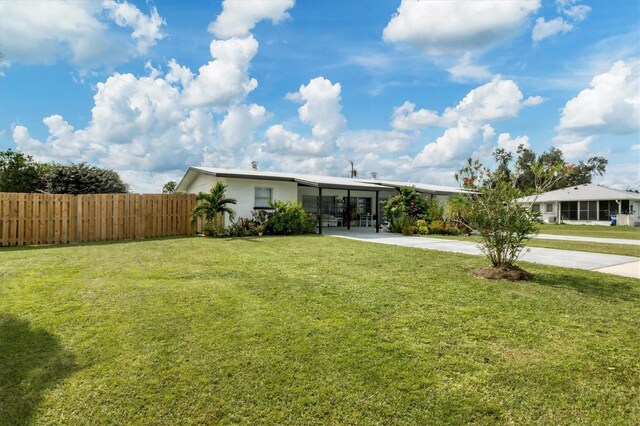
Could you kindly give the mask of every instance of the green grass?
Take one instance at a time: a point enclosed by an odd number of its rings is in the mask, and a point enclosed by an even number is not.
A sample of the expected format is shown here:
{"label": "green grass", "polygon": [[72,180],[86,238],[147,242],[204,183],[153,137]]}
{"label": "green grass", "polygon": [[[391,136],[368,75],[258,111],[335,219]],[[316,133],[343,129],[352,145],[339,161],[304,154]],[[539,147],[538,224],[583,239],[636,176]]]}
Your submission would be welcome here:
{"label": "green grass", "polygon": [[615,238],[640,240],[640,227],[616,226],[581,225],[553,224],[540,224],[540,234],[566,235],[575,236],[605,238]]}
{"label": "green grass", "polygon": [[0,250],[0,424],[321,424],[640,424],[640,281],[590,272],[524,264],[536,279],[521,283],[485,281],[468,276],[468,270],[486,263],[479,257],[372,244],[329,237],[300,237],[223,240],[195,238],[80,246]]}
{"label": "green grass", "polygon": [[[634,245],[617,244],[574,241],[553,240],[541,238],[534,238],[527,242],[527,247],[540,247],[565,250],[569,250],[589,252],[640,257],[640,246]],[[479,242],[480,238],[476,236],[460,236],[428,235],[429,238],[439,238],[473,242]]]}

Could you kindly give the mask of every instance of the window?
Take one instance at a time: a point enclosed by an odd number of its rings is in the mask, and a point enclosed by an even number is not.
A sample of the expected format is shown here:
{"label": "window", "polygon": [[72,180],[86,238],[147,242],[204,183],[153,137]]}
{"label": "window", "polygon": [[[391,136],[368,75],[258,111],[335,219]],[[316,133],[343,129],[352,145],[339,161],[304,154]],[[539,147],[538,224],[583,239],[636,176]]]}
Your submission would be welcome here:
{"label": "window", "polygon": [[578,201],[572,202],[561,202],[561,220],[578,220]]}
{"label": "window", "polygon": [[263,188],[255,187],[255,195],[254,208],[261,209],[267,209],[271,208],[272,196],[272,188]]}
{"label": "window", "polygon": [[536,203],[532,205],[532,211],[535,211],[540,212],[540,204]]}
{"label": "window", "polygon": [[581,201],[580,203],[579,220],[597,220],[597,201]]}
{"label": "window", "polygon": [[547,203],[546,206],[546,213],[552,213],[554,212],[554,208],[553,203]]}
{"label": "window", "polygon": [[[629,214],[630,212],[630,201],[628,200],[622,200],[621,203],[621,208],[622,214]],[[632,215],[632,210],[631,213]]]}

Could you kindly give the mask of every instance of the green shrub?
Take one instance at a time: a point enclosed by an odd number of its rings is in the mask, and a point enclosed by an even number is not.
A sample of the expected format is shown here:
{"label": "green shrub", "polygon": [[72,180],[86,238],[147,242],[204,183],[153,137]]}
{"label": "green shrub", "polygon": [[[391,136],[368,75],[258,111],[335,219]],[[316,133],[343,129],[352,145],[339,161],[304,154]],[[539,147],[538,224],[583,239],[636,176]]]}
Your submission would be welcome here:
{"label": "green shrub", "polygon": [[238,237],[257,236],[259,233],[259,229],[260,225],[252,219],[244,218],[240,218],[238,221],[229,226],[227,230],[227,235],[233,237]]}
{"label": "green shrub", "polygon": [[402,233],[403,228],[407,226],[415,226],[416,222],[408,216],[403,214],[396,215],[398,216],[391,217],[389,224],[389,232],[396,233]]}
{"label": "green shrub", "polygon": [[223,226],[215,221],[210,221],[212,222],[207,222],[203,225],[203,229],[205,236],[214,237],[221,237],[225,236],[226,231],[225,231]]}
{"label": "green shrub", "polygon": [[417,227],[411,224],[407,224],[403,226],[401,230],[401,233],[406,236],[410,236],[415,235],[416,231],[417,231]]}
{"label": "green shrub", "polygon": [[315,233],[315,224],[308,213],[304,211],[302,205],[296,202],[273,201],[272,205],[273,211],[269,213],[264,224],[266,234],[274,235],[298,235],[311,233]]}
{"label": "green shrub", "polygon": [[447,225],[441,220],[435,220],[430,223],[429,222],[428,228],[429,234],[440,235],[446,235],[447,233]]}
{"label": "green shrub", "polygon": [[425,235],[429,233],[428,225],[426,221],[422,219],[421,219],[416,222],[416,224],[417,232],[422,235]]}

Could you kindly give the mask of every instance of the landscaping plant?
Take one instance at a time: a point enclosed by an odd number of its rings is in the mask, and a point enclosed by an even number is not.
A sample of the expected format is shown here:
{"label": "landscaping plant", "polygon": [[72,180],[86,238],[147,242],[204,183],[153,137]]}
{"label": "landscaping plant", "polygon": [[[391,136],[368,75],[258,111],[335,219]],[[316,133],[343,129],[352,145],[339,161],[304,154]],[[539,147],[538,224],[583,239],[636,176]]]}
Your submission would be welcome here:
{"label": "landscaping plant", "polygon": [[315,224],[308,213],[304,211],[303,207],[300,203],[294,202],[274,201],[272,204],[273,211],[270,211],[264,224],[266,233],[270,235],[298,235],[311,233],[315,233]]}
{"label": "landscaping plant", "polygon": [[196,197],[198,204],[194,209],[192,213],[192,223],[195,225],[199,219],[204,220],[203,230],[208,233],[219,234],[224,234],[223,215],[225,212],[233,222],[236,213],[234,209],[229,206],[232,204],[236,204],[236,200],[232,198],[227,198],[226,195],[227,186],[219,181],[211,188],[210,193],[204,193],[200,192]]}
{"label": "landscaping plant", "polygon": [[[516,201],[525,194],[513,183],[518,175],[518,168],[514,171],[509,170],[508,162],[502,162],[494,172],[477,161],[469,158],[466,164],[455,177],[463,188],[470,190],[466,196],[466,204],[457,206],[465,213],[459,212],[465,219],[464,225],[477,232],[480,238],[479,247],[491,262],[493,269],[482,268],[475,273],[492,278],[528,279],[528,274],[518,268],[514,264],[522,254],[531,235],[538,233],[538,222],[540,213],[531,208],[537,197],[536,195],[527,204]],[[532,166],[536,188],[534,194],[539,194],[571,172],[572,168],[559,165],[537,163]]]}

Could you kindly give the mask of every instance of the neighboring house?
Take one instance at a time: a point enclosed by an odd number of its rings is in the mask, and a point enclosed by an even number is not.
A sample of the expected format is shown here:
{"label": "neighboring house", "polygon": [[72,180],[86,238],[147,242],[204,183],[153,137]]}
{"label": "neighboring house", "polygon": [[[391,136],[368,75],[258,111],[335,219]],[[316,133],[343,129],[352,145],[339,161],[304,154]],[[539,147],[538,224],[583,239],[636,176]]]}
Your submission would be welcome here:
{"label": "neighboring house", "polygon": [[[377,230],[384,221],[382,214],[382,202],[391,196],[396,195],[400,186],[413,186],[426,198],[443,200],[451,194],[465,192],[459,188],[406,182],[386,181],[373,179],[369,180],[335,177],[259,171],[255,169],[239,170],[199,167],[190,167],[178,185],[177,191],[191,193],[208,192],[217,181],[221,181],[228,186],[227,193],[228,197],[237,199],[237,203],[234,207],[238,217],[251,217],[252,211],[261,209],[268,210],[272,201],[291,201],[299,202],[307,212],[317,215],[321,211],[320,232],[323,226],[374,226]],[[346,211],[348,204],[352,206],[350,214]],[[351,221],[347,222],[349,216]]]}
{"label": "neighboring house", "polygon": [[[640,194],[632,192],[618,190],[591,184],[584,184],[544,193],[538,196],[532,208],[540,211],[544,222],[551,223],[600,224],[608,226],[611,222],[611,216],[618,216],[618,224],[636,226],[640,226]],[[533,195],[519,200],[524,203],[530,203],[533,199]]]}

